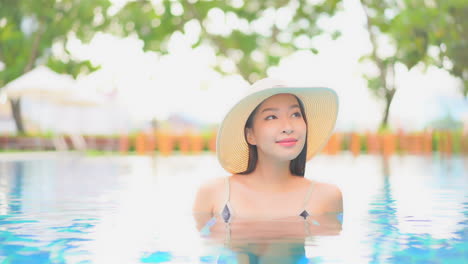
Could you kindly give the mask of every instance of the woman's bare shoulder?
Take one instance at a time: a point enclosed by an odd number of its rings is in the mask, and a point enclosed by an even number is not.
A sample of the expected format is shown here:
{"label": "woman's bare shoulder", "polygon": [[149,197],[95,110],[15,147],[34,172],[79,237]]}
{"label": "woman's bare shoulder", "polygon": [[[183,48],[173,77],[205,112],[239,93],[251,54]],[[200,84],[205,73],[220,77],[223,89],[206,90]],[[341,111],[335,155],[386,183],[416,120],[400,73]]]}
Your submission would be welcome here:
{"label": "woman's bare shoulder", "polygon": [[339,213],[343,211],[343,202],[342,193],[339,187],[336,185],[328,183],[313,181],[315,186],[316,193],[319,195],[323,205],[321,209],[325,212],[335,213]]}
{"label": "woman's bare shoulder", "polygon": [[220,176],[222,177],[218,177],[210,179],[201,184],[199,188],[199,191],[208,192],[215,192],[220,190],[226,183],[225,184],[226,178],[229,176]]}
{"label": "woman's bare shoulder", "polygon": [[220,177],[212,178],[201,184],[199,188],[198,187],[197,197],[205,197],[204,201],[210,200],[210,202],[216,200],[219,195],[225,191],[226,178],[231,176],[222,176]]}
{"label": "woman's bare shoulder", "polygon": [[194,212],[201,212],[212,213],[213,209],[214,201],[216,201],[219,195],[219,191],[221,187],[224,183],[226,177],[218,177],[209,180],[200,185],[196,194],[193,209]]}
{"label": "woman's bare shoulder", "polygon": [[316,181],[315,180],[311,180],[311,182],[313,182],[315,186],[321,189],[321,191],[330,192],[336,192],[340,191],[339,187],[337,185],[329,183]]}

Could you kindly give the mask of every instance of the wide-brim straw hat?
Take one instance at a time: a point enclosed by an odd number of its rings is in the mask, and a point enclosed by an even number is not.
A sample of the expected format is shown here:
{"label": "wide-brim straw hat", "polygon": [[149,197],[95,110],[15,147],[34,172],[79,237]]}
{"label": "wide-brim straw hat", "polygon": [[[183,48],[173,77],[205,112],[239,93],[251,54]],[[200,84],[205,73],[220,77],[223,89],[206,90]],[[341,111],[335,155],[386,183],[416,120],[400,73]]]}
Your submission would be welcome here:
{"label": "wide-brim straw hat", "polygon": [[245,139],[244,130],[247,119],[257,106],[266,99],[274,95],[286,93],[295,95],[302,101],[304,108],[307,121],[307,161],[309,160],[321,150],[327,142],[333,131],[336,122],[338,111],[338,97],[335,91],[329,88],[319,87],[304,87],[290,86],[281,81],[267,78],[258,81],[253,84],[242,99],[238,103],[234,105],[226,115],[220,126],[217,137],[216,146],[217,157],[222,167],[229,172],[234,174],[242,172],[247,169],[249,157],[249,151],[248,144]]}

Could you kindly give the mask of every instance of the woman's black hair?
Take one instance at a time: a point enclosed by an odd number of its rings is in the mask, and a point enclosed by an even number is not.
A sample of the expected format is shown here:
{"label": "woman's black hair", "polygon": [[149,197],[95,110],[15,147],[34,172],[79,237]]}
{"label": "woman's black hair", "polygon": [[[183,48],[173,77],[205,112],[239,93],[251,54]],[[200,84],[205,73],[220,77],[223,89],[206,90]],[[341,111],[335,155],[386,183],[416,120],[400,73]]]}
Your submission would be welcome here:
{"label": "woman's black hair", "polygon": [[[305,172],[305,167],[307,151],[307,136],[305,142],[303,149],[295,159],[291,160],[290,165],[290,172],[294,175],[303,177]],[[249,153],[249,157],[247,169],[244,171],[237,174],[243,174],[243,175],[252,173],[255,170],[258,159],[258,153],[256,145],[252,145],[245,139],[248,145]],[[252,128],[253,124],[253,119],[259,108],[263,102],[255,108],[249,116],[246,122],[244,130],[244,135],[246,138],[246,132],[245,132],[247,128]],[[307,119],[305,113],[304,107],[302,101],[298,97],[294,95],[298,102],[301,113],[307,128]]]}

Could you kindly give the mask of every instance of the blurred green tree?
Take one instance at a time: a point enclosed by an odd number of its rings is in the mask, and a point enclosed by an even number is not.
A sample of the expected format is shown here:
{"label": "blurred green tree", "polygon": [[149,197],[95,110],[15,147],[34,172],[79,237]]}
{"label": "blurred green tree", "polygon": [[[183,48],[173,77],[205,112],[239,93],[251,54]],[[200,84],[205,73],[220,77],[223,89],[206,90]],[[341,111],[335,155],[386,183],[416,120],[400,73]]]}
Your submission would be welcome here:
{"label": "blurred green tree", "polygon": [[401,1],[391,0],[360,0],[366,19],[366,24],[372,48],[370,54],[362,57],[361,61],[371,62],[375,67],[375,72],[364,76],[368,82],[368,88],[379,98],[385,101],[383,117],[381,122],[380,129],[388,128],[389,109],[397,88],[395,81],[395,66],[400,63],[410,69],[419,64],[427,66],[433,65],[446,70],[456,77],[460,78],[462,82],[462,94],[467,97],[468,90],[468,20],[466,16],[468,12],[468,0],[435,0],[431,1],[419,0],[405,0]]}
{"label": "blurred green tree", "polygon": [[435,0],[431,1],[417,0],[405,1],[404,8],[394,17],[391,28],[389,32],[395,40],[398,47],[397,59],[410,68],[422,61],[426,65],[433,65],[446,70],[454,76],[462,80],[461,91],[464,97],[468,99],[468,0]]}
{"label": "blurred green tree", "polygon": [[395,49],[388,48],[384,51],[382,46],[394,48],[392,40],[389,36],[388,32],[391,27],[393,17],[387,13],[397,13],[400,11],[397,5],[396,1],[364,0],[360,0],[361,5],[365,15],[366,27],[371,45],[371,53],[360,58],[361,62],[369,62],[374,66],[375,70],[371,73],[365,73],[364,76],[368,83],[368,87],[377,98],[384,100],[384,108],[383,115],[379,129],[386,129],[388,125],[389,109],[397,88],[395,84],[395,66],[397,62]]}
{"label": "blurred green tree", "polygon": [[[107,10],[111,4],[108,0],[0,0],[0,65],[0,88],[10,81],[33,69],[38,64],[46,64],[55,71],[70,74],[76,77],[81,71],[92,71],[96,69],[89,61],[81,61],[74,58],[67,48],[67,43],[70,37],[76,37],[85,42],[91,40],[95,33],[107,27]],[[25,133],[21,115],[20,99],[10,101],[13,115],[18,133]]]}
{"label": "blurred green tree", "polygon": [[[110,0],[0,0],[0,87],[30,70],[37,64],[45,64],[59,72],[65,72],[76,77],[80,72],[96,70],[89,61],[79,61],[67,50],[67,43],[71,36],[87,42],[99,31],[109,32],[119,36],[137,35],[144,43],[144,50],[165,53],[170,49],[169,39],[176,34],[184,34],[190,37],[193,47],[208,45],[214,48],[217,54],[217,70],[223,73],[238,73],[251,82],[263,77],[269,67],[278,64],[281,58],[297,50],[304,49],[317,53],[319,48],[313,46],[312,37],[322,34],[329,34],[333,39],[340,36],[339,31],[329,31],[318,26],[321,17],[332,16],[340,9],[341,0],[312,1],[308,0],[258,0],[254,1],[236,0],[218,1],[196,0],[136,0],[125,2],[121,8],[112,10]],[[395,84],[395,66],[400,63],[412,68],[419,63],[438,66],[461,78],[464,84],[463,93],[467,97],[467,53],[467,0],[359,0],[363,8],[372,49],[369,55],[362,58],[375,66],[375,73],[365,75],[370,90],[385,102],[381,127],[387,127],[389,108],[397,88]],[[11,104],[18,131],[23,132],[19,100],[12,100]]]}
{"label": "blurred green tree", "polygon": [[334,31],[328,32],[317,26],[317,20],[322,16],[332,16],[339,8],[339,0],[310,1],[306,0],[291,1],[287,0],[262,0],[250,1],[236,0],[220,1],[192,0],[188,1],[168,0],[155,1],[145,0],[127,2],[113,18],[110,29],[115,35],[126,36],[136,33],[140,39],[144,41],[144,50],[167,52],[169,39],[174,34],[184,34],[192,36],[192,46],[196,47],[203,44],[207,44],[215,49],[219,62],[216,69],[223,73],[230,73],[230,69],[221,66],[227,61],[235,71],[251,82],[263,77],[270,66],[277,65],[282,57],[300,49],[317,52],[317,47],[313,46],[311,39],[320,34],[329,34],[334,38],[339,37],[339,32]]}
{"label": "blurred green tree", "polygon": [[[232,0],[226,1],[186,0],[145,0],[127,1],[119,10],[109,12],[110,0],[0,0],[0,61],[5,65],[0,74],[0,87],[31,69],[36,64],[47,63],[49,67],[59,72],[65,72],[75,76],[82,71],[92,71],[94,67],[87,61],[78,61],[67,51],[67,42],[70,36],[75,36],[86,42],[98,31],[110,32],[118,36],[137,35],[144,43],[144,51],[167,52],[170,38],[175,34],[192,34],[193,38],[193,48],[206,43],[215,49],[218,57],[216,69],[225,74],[233,70],[222,66],[229,64],[247,80],[254,81],[264,76],[268,67],[279,63],[280,58],[299,49],[307,49],[317,53],[317,48],[312,45],[311,38],[320,34],[328,33],[334,38],[339,37],[339,32],[327,32],[317,26],[316,21],[322,16],[332,16],[339,7],[339,0],[324,0],[320,4],[305,0],[292,1],[286,0],[260,0],[254,1]],[[18,132],[24,131],[21,119],[20,102],[14,99],[11,103]],[[53,52],[58,45],[61,51]]]}

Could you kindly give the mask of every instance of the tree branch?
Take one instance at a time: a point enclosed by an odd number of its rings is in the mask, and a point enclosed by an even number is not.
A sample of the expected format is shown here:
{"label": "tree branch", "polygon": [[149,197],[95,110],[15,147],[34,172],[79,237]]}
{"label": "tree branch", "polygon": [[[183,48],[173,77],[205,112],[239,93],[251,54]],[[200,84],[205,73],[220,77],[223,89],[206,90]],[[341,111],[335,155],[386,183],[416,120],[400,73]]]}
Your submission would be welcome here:
{"label": "tree branch", "polygon": [[377,50],[378,46],[375,34],[372,31],[372,25],[370,16],[366,7],[365,3],[361,0],[361,5],[366,16],[366,26],[369,34],[369,38],[372,45],[372,49],[371,56],[372,58],[376,63],[379,70],[380,74],[379,74],[382,81],[382,83],[385,89],[387,89],[386,79],[386,75],[385,66],[382,59],[379,58],[377,54]]}
{"label": "tree branch", "polygon": [[38,23],[38,29],[34,37],[32,49],[31,54],[27,63],[23,71],[25,73],[31,70],[35,61],[36,61],[37,57],[39,53],[39,48],[40,42],[42,38],[43,32],[42,24],[43,24],[41,20]]}
{"label": "tree branch", "polygon": [[4,63],[5,59],[3,53],[3,46],[1,45],[1,41],[0,44],[0,61],[3,61]]}

